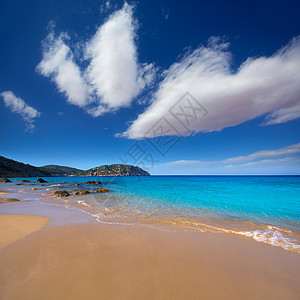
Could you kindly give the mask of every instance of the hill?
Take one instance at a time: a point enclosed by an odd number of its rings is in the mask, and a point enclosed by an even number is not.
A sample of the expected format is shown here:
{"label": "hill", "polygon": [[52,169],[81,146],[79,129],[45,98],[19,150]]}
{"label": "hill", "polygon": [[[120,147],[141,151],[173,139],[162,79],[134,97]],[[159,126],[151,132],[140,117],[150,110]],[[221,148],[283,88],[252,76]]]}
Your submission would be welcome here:
{"label": "hill", "polygon": [[105,165],[93,168],[85,172],[86,176],[149,176],[150,174],[146,171],[137,166],[127,165],[117,164],[113,164],[111,165]]}
{"label": "hill", "polygon": [[49,173],[36,167],[9,159],[6,158],[2,156],[0,156],[0,177],[32,177],[51,176]]}
{"label": "hill", "polygon": [[88,170],[82,170],[70,167],[54,165],[48,165],[40,167],[37,167],[19,162],[0,156],[0,178],[5,177],[44,177],[67,176],[149,176],[150,174],[146,171],[137,166],[117,164],[99,166]]}
{"label": "hill", "polygon": [[40,171],[41,170],[49,173],[53,175],[51,176],[69,176],[67,175],[78,176],[83,175],[85,171],[78,169],[64,166],[52,165],[45,165],[47,166],[39,167]]}

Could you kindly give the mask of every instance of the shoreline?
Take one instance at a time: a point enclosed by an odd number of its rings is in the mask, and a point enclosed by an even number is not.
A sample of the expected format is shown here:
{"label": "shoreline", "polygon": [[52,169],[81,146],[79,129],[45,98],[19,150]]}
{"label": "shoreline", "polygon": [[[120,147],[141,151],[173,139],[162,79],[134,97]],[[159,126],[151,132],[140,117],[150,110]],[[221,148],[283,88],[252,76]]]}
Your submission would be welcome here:
{"label": "shoreline", "polygon": [[[2,193],[9,194],[10,197],[21,197],[21,203],[32,200],[42,205],[61,208],[65,209],[63,214],[68,214],[67,210],[76,210],[79,214],[76,223],[80,223],[83,215],[85,215],[86,219],[93,223],[108,224],[114,224],[128,226],[143,226],[159,230],[174,231],[192,231],[200,233],[214,233],[239,236],[245,238],[254,240],[259,243],[262,243],[296,253],[300,253],[300,247],[298,243],[300,236],[300,232],[292,232],[285,228],[277,227],[273,225],[257,224],[249,222],[245,222],[246,227],[242,229],[240,223],[235,220],[237,227],[229,227],[223,220],[221,225],[210,220],[206,219],[179,219],[181,218],[168,219],[152,217],[143,219],[142,217],[133,218],[126,216],[110,215],[111,212],[104,211],[95,213],[91,211],[88,204],[91,202],[84,197],[72,196],[65,198],[55,197],[49,192],[49,188],[55,187],[58,189],[62,188],[60,183],[52,183],[43,188],[40,187],[34,190],[30,190],[33,184],[25,185],[21,187],[9,188],[1,191]],[[58,222],[54,217],[60,210],[56,208],[56,212],[50,216],[51,220],[50,224]],[[66,225],[74,221],[67,217],[65,221],[60,217],[60,222]],[[34,209],[37,210],[37,215],[40,215],[41,209],[35,206]],[[93,197],[93,193],[87,196]],[[0,200],[4,197],[0,195]],[[234,223],[230,221],[231,226]],[[298,238],[297,242],[294,238]]]}
{"label": "shoreline", "polygon": [[236,235],[197,232],[180,230],[175,231],[164,228],[153,228],[149,226],[99,223],[93,217],[78,210],[43,203],[33,200],[1,205],[1,216],[5,216],[9,219],[12,215],[29,214],[50,219],[46,226],[25,236],[0,250],[0,298],[7,299],[84,299],[194,299],[198,298],[211,299],[259,299],[263,298],[282,299],[297,299],[300,292],[300,262],[298,254]]}
{"label": "shoreline", "polygon": [[4,299],[160,299],[242,299],[297,299],[300,291],[300,261],[297,254],[240,237],[232,235],[178,231],[167,232],[138,225],[134,226],[103,224],[94,224],[90,222],[83,222],[66,225],[49,223],[45,227],[7,246],[0,250],[0,297]]}

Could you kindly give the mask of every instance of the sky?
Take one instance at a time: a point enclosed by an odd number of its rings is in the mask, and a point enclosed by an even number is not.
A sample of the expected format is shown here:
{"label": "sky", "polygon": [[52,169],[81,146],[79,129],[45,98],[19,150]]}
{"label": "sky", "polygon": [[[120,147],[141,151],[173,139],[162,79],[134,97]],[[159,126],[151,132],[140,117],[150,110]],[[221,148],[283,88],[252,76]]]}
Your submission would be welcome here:
{"label": "sky", "polygon": [[53,164],[74,167],[85,170],[99,165],[117,163],[137,165],[155,175],[179,175],[300,174],[300,25],[298,1],[148,1],[34,0],[32,1],[2,1],[0,5],[1,46],[0,51],[0,155],[36,166]]}

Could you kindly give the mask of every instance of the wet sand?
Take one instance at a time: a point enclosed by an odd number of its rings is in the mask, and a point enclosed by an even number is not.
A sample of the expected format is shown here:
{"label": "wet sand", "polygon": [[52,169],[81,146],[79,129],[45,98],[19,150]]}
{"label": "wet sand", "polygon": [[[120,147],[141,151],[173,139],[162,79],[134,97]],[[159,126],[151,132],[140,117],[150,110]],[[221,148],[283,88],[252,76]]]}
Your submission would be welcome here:
{"label": "wet sand", "polygon": [[294,253],[240,237],[220,234],[175,231],[171,232],[138,226],[95,224],[87,224],[48,226],[0,250],[0,299],[7,299],[299,299],[300,287],[300,265],[299,254]]}
{"label": "wet sand", "polygon": [[0,215],[0,249],[24,237],[33,232],[38,230],[44,226],[48,223],[50,219],[46,217],[37,216],[31,215]]}

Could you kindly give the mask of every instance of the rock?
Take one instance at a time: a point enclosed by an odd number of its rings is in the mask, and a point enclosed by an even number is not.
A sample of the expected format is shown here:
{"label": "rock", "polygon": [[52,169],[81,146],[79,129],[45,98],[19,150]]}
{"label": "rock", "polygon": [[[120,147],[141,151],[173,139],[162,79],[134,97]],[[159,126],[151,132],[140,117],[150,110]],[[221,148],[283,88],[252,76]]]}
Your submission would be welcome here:
{"label": "rock", "polygon": [[80,186],[80,184],[75,184],[75,186]]}
{"label": "rock", "polygon": [[104,184],[100,181],[93,181],[95,180],[91,181],[84,182],[84,184]]}
{"label": "rock", "polygon": [[23,180],[20,182],[27,183],[32,183],[32,181],[28,180]]}
{"label": "rock", "polygon": [[94,191],[96,193],[100,193],[109,192],[110,190],[105,188],[101,188]]}
{"label": "rock", "polygon": [[8,183],[13,182],[7,178],[2,178],[0,181],[0,183]]}
{"label": "rock", "polygon": [[24,185],[24,183],[18,183],[15,185]]}
{"label": "rock", "polygon": [[37,190],[37,188],[33,188],[35,187],[31,188],[31,190]]}
{"label": "rock", "polygon": [[56,192],[52,195],[59,197],[66,197],[70,195],[68,191],[64,190],[60,191],[54,191]]}
{"label": "rock", "polygon": [[74,191],[73,195],[84,195],[89,194],[89,191],[84,190],[80,190],[75,192]]}
{"label": "rock", "polygon": [[67,181],[63,181],[62,183],[67,183]]}
{"label": "rock", "polygon": [[39,178],[37,179],[37,183],[47,183],[48,181],[43,180],[45,179]]}
{"label": "rock", "polygon": [[18,202],[21,200],[14,198],[0,198],[0,204],[10,203],[14,202]]}

